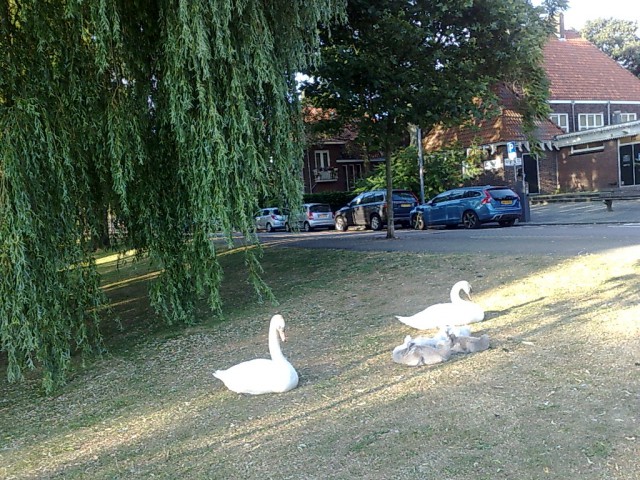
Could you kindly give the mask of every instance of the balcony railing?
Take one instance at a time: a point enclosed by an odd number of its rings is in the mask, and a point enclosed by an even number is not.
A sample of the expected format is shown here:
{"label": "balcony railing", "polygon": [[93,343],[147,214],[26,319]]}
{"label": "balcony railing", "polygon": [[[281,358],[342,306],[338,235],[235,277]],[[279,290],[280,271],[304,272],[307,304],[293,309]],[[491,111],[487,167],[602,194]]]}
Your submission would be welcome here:
{"label": "balcony railing", "polygon": [[338,168],[323,168],[319,169],[313,169],[315,180],[317,182],[333,182],[337,181],[338,177]]}

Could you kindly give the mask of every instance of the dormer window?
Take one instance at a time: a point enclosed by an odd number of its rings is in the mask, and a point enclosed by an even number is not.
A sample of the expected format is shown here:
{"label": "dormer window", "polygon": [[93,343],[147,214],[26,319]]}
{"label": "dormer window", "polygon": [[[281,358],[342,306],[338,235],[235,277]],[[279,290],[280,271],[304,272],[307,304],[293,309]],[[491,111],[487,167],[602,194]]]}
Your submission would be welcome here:
{"label": "dormer window", "polygon": [[635,113],[620,113],[620,123],[625,123],[635,121],[637,118],[637,114]]}
{"label": "dormer window", "polygon": [[554,113],[549,116],[549,119],[552,121],[559,127],[566,132],[569,132],[568,115],[569,114],[564,114]]}
{"label": "dormer window", "polygon": [[604,126],[604,117],[602,113],[597,114],[578,114],[578,125],[580,131],[602,127]]}

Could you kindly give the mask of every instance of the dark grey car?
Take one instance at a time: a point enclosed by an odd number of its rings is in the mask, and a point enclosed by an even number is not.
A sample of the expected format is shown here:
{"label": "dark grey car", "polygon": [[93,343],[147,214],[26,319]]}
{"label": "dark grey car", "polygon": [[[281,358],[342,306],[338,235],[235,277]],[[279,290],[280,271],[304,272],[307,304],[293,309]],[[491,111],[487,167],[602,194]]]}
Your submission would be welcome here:
{"label": "dark grey car", "polygon": [[[374,190],[362,193],[349,202],[346,206],[338,210],[335,215],[335,228],[339,231],[345,231],[350,226],[362,226],[369,227],[373,230],[380,230],[387,222],[386,190]],[[416,196],[411,191],[405,190],[393,190],[393,206],[394,222],[407,227],[411,227],[411,218],[410,214],[412,210],[418,203]]]}

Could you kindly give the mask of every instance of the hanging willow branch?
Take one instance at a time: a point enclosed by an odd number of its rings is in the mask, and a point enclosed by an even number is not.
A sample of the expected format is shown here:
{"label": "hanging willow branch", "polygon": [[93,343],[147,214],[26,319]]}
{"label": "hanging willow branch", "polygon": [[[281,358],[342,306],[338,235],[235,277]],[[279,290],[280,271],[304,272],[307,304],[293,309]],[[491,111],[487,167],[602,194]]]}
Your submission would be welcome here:
{"label": "hanging willow branch", "polygon": [[[285,204],[300,204],[301,132],[294,77],[318,48],[317,25],[339,15],[343,7],[339,1],[228,0],[154,1],[134,0],[53,1],[3,0],[0,7],[0,260],[0,350],[7,355],[9,381],[21,380],[26,369],[42,368],[46,391],[64,381],[71,355],[78,349],[89,351],[100,345],[98,312],[105,303],[92,255],[95,238],[103,227],[107,208],[125,221],[133,246],[147,253],[163,272],[150,291],[152,303],[168,322],[192,322],[195,300],[206,297],[213,312],[220,313],[219,287],[223,276],[209,235],[216,224],[230,241],[233,230],[256,242],[252,218],[261,198],[277,190]],[[247,269],[259,295],[271,295],[261,279],[257,253],[247,250]],[[183,231],[187,224],[192,230],[191,241],[185,242]]]}

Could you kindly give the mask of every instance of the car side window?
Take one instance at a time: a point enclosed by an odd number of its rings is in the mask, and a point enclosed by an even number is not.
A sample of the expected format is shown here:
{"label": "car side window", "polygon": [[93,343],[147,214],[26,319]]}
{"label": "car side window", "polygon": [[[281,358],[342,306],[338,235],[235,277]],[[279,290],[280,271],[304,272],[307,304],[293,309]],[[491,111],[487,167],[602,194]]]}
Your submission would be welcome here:
{"label": "car side window", "polygon": [[471,198],[478,197],[481,195],[479,191],[476,191],[473,190],[465,192],[464,197],[465,198]]}
{"label": "car side window", "polygon": [[371,195],[371,198],[368,203],[376,203],[383,202],[384,200],[384,194],[380,193],[379,193]]}
{"label": "car side window", "polygon": [[447,199],[448,200],[458,200],[463,198],[464,192],[460,190],[458,190],[451,192],[451,193]]}
{"label": "car side window", "polygon": [[441,203],[449,199],[449,192],[448,192],[437,195],[434,199],[430,202],[435,205],[436,204]]}
{"label": "car side window", "polygon": [[362,205],[370,203],[372,195],[373,194],[368,193],[367,194],[363,194],[360,200],[359,204]]}

